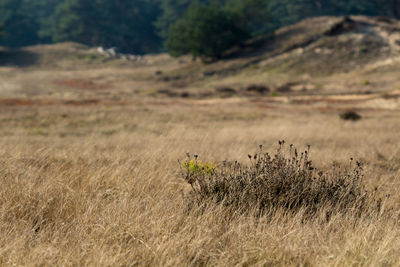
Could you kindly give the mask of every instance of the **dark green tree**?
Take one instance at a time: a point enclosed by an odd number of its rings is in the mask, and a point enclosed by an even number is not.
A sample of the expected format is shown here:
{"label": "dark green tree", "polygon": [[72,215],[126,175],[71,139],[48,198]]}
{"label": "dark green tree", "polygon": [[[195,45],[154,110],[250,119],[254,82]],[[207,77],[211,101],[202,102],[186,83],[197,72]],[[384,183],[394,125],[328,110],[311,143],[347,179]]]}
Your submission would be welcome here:
{"label": "dark green tree", "polygon": [[333,9],[332,15],[371,15],[369,16],[377,15],[379,14],[379,10],[376,5],[376,2],[373,0],[339,0],[332,3]]}
{"label": "dark green tree", "polygon": [[[341,16],[346,15],[359,15],[386,16],[400,18],[400,0],[102,0],[101,0],[0,0],[0,22],[3,26],[3,36],[0,45],[17,47],[41,43],[50,43],[56,41],[76,41],[90,45],[115,46],[122,50],[136,53],[157,52],[162,45],[162,41],[168,38],[170,26],[177,24],[174,28],[184,27],[176,22],[182,19],[189,6],[196,3],[221,10],[235,20],[237,28],[244,29],[253,36],[269,32],[279,27],[295,23],[304,18],[327,15]],[[172,33],[174,41],[182,37],[177,33]]]}
{"label": "dark green tree", "polygon": [[267,31],[271,29],[270,20],[270,12],[269,8],[270,0],[249,0],[245,1],[239,0],[226,0],[224,4],[226,10],[234,14],[240,21],[241,25],[245,26],[252,35],[256,35]]}
{"label": "dark green tree", "polygon": [[[168,38],[169,31],[169,27],[175,23],[182,18],[184,14],[191,4],[195,3],[195,0],[157,0],[161,8],[162,12],[155,23],[155,25],[157,28],[159,36],[164,39]],[[210,2],[207,0],[196,0],[197,3],[202,4],[206,4]]]}
{"label": "dark green tree", "polygon": [[400,0],[376,0],[377,2],[378,9],[380,10],[380,15],[388,16],[398,18],[400,18]]}
{"label": "dark green tree", "polygon": [[217,59],[221,58],[224,52],[233,47],[242,43],[249,38],[249,34],[238,23],[239,19],[235,15],[218,8],[216,5],[208,6],[194,4],[189,7],[183,18],[171,26],[166,44],[167,49],[171,55],[178,56],[186,54],[190,54],[195,58],[200,56],[203,60],[212,59]]}
{"label": "dark green tree", "polygon": [[123,51],[135,53],[142,53],[156,51],[161,43],[156,34],[153,24],[158,14],[158,9],[152,1],[142,0],[66,0],[57,10],[55,18],[55,26],[53,30],[53,40],[57,42],[64,41],[74,41],[93,46],[117,47]]}
{"label": "dark green tree", "polygon": [[39,25],[38,19],[31,10],[34,10],[35,2],[26,0],[0,0],[0,24],[3,24],[4,27],[3,32],[3,37],[1,43],[2,45],[14,47],[21,46],[29,45],[38,43],[40,39],[38,35]]}
{"label": "dark green tree", "polygon": [[255,34],[265,31],[268,27],[269,0],[245,0],[247,1],[239,0],[158,0],[162,10],[162,14],[158,18],[155,24],[158,30],[159,35],[163,38],[167,38],[169,33],[169,27],[183,17],[183,16],[191,4],[200,4],[208,6],[211,5],[217,6],[224,9],[228,12],[233,13],[240,21],[243,27],[246,27]]}
{"label": "dark green tree", "polygon": [[33,11],[35,15],[34,16],[38,18],[39,26],[38,36],[40,37],[40,42],[45,43],[51,43],[53,38],[53,34],[54,18],[55,12],[58,6],[64,2],[64,0],[34,0],[35,6]]}

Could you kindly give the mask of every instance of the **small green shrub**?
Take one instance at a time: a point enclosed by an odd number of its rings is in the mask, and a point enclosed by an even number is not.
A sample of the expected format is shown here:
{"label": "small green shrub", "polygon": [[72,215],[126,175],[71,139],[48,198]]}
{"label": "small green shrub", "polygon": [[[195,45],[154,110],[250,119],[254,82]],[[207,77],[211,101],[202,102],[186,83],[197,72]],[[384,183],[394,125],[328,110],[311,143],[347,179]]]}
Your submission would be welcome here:
{"label": "small green shrub", "polygon": [[372,83],[368,80],[364,80],[362,83],[363,86],[367,86],[371,84]]}
{"label": "small green shrub", "polygon": [[357,162],[352,166],[342,169],[337,166],[328,171],[320,171],[313,167],[312,163],[309,159],[310,147],[300,154],[291,144],[288,152],[283,151],[285,141],[280,141],[278,151],[274,156],[264,152],[261,145],[258,154],[249,155],[250,165],[244,165],[237,162],[223,162],[218,165],[211,163],[202,163],[196,159],[189,159],[181,164],[182,176],[191,186],[191,190],[185,197],[185,204],[189,211],[196,207],[205,208],[212,204],[222,205],[232,212],[241,214],[255,211],[257,215],[269,214],[279,210],[285,210],[289,212],[297,212],[301,210],[307,218],[311,218],[320,211],[324,211],[327,221],[333,213],[351,214],[359,216],[368,210],[370,200],[374,199],[371,194],[366,191],[362,182],[363,175],[361,163]]}
{"label": "small green shrub", "polygon": [[88,57],[88,59],[93,60],[97,59],[97,55],[93,54],[89,54]]}
{"label": "small green shrub", "polygon": [[216,168],[215,164],[214,164],[210,162],[206,162],[204,163],[198,160],[188,160],[182,163],[182,167],[188,172],[187,174],[188,176],[207,175],[211,175],[215,172]]}
{"label": "small green shrub", "polygon": [[46,131],[40,128],[36,128],[32,130],[32,133],[35,135],[47,136],[48,134]]}
{"label": "small green shrub", "polygon": [[280,94],[279,93],[274,91],[275,92],[271,92],[271,97],[278,97]]}

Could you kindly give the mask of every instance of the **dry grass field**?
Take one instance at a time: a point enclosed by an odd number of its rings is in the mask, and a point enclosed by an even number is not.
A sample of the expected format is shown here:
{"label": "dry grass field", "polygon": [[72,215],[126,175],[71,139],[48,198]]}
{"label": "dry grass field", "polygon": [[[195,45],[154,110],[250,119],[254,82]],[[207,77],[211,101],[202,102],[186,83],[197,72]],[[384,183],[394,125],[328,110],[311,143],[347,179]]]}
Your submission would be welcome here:
{"label": "dry grass field", "polygon": [[[207,104],[170,101],[139,101],[129,106],[106,105],[78,106],[2,106],[0,114],[1,128],[1,180],[0,199],[1,203],[0,260],[2,265],[238,265],[245,265],[380,266],[396,266],[400,260],[399,192],[400,158],[398,111],[363,111],[364,120],[352,123],[340,120],[336,112],[297,111],[293,109],[259,107],[249,102]],[[302,149],[311,144],[311,157],[318,168],[325,169],[334,164],[346,166],[351,156],[364,162],[364,182],[369,190],[377,190],[383,201],[381,212],[358,218],[350,214],[335,214],[328,222],[318,217],[310,221],[302,222],[301,213],[289,214],[283,210],[270,217],[258,217],[247,215],[231,217],[223,207],[217,205],[208,209],[202,214],[185,212],[185,204],[181,193],[191,190],[179,174],[179,160],[184,160],[187,152],[198,153],[200,158],[209,161],[238,160],[248,165],[247,154],[258,150],[258,145],[263,144],[268,151],[275,152],[279,138],[295,144]]]}
{"label": "dry grass field", "polygon": [[[245,86],[253,76],[258,81],[268,81],[268,77],[288,79],[288,73],[263,72],[258,68],[246,68],[241,72],[231,76],[205,78],[191,81],[190,85],[177,84],[166,77],[199,66],[187,59],[174,60],[164,55],[148,57],[146,63],[96,59],[75,55],[73,48],[64,61],[37,62],[28,66],[1,66],[0,72],[0,265],[13,266],[224,266],[398,266],[400,262],[400,109],[399,92],[400,78],[394,73],[400,66],[395,64],[376,71],[367,70],[320,77],[306,77],[306,86],[314,85],[314,91],[259,95],[196,95],[195,92],[210,92],[219,86]],[[301,151],[311,145],[310,157],[316,167],[324,172],[350,168],[350,158],[361,162],[363,169],[362,185],[374,198],[367,201],[366,211],[361,213],[352,208],[336,209],[327,220],[326,211],[330,206],[329,202],[323,203],[312,218],[304,219],[306,206],[294,211],[283,207],[261,215],[255,210],[243,213],[233,211],[224,205],[210,201],[206,207],[187,209],[187,197],[192,188],[184,179],[179,161],[186,161],[186,153],[199,154],[199,160],[213,163],[220,169],[224,160],[241,162],[245,166],[253,166],[247,155],[257,153],[260,145],[273,155],[278,147],[278,140],[286,140],[286,150],[292,143]],[[339,114],[353,108],[363,117],[355,122],[340,119]],[[177,90],[177,95],[166,95],[159,90]],[[351,94],[343,94],[348,85]],[[40,49],[50,53],[49,47]],[[189,91],[189,96],[180,94]]]}

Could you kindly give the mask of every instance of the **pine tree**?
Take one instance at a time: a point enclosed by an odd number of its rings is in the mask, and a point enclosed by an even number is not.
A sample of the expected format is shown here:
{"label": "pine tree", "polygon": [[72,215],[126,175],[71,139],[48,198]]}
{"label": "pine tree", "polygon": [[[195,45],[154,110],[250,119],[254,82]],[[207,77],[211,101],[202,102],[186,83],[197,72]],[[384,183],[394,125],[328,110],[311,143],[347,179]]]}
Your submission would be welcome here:
{"label": "pine tree", "polygon": [[238,20],[235,15],[224,11],[214,6],[207,6],[195,4],[188,9],[183,18],[170,27],[169,34],[166,44],[166,46],[171,55],[178,56],[186,54],[190,54],[195,58],[200,57],[205,61],[208,59],[217,59],[221,57],[225,51],[236,45],[240,44],[250,36],[237,22]]}
{"label": "pine tree", "polygon": [[239,0],[225,0],[225,9],[229,12],[233,13],[239,19],[241,24],[246,27],[251,34],[254,35],[267,32],[271,28],[270,19],[269,0],[249,0],[245,1]]}
{"label": "pine tree", "polygon": [[34,9],[35,2],[30,1],[26,0],[0,0],[0,22],[3,26],[3,37],[1,43],[2,45],[15,47],[27,45],[34,44],[38,43],[40,39],[38,35],[39,25],[38,18],[36,18],[32,12]]}
{"label": "pine tree", "polygon": [[191,4],[195,4],[196,3],[201,4],[205,4],[210,2],[207,0],[157,0],[161,8],[162,12],[155,23],[156,28],[157,26],[159,36],[165,39],[168,37],[169,31],[169,27],[181,19]]}
{"label": "pine tree", "polygon": [[53,40],[57,42],[64,41],[74,41],[93,46],[117,47],[123,51],[127,52],[138,53],[156,51],[160,44],[160,41],[156,35],[153,23],[158,15],[158,11],[153,2],[142,0],[67,0],[58,9],[56,13],[55,24],[53,31]]}
{"label": "pine tree", "polygon": [[400,0],[377,0],[377,4],[380,11],[380,15],[390,16],[391,17],[400,18]]}

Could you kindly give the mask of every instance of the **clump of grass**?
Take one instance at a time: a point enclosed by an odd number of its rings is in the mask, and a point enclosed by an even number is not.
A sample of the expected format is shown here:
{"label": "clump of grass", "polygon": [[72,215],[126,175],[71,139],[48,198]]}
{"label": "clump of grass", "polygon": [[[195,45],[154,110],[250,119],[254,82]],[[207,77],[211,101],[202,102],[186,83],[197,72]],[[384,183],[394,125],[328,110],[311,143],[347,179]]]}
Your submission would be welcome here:
{"label": "clump of grass", "polygon": [[280,96],[279,92],[273,91],[275,92],[271,92],[271,97],[276,97]]}
{"label": "clump of grass", "polygon": [[343,120],[358,121],[362,119],[362,116],[356,112],[354,111],[347,111],[345,112],[341,114],[340,113],[340,118]]}
{"label": "clump of grass", "polygon": [[33,129],[32,133],[35,135],[47,136],[48,134],[47,132],[40,128],[37,128]]}
{"label": "clump of grass", "polygon": [[84,59],[84,55],[80,54],[76,54],[78,55],[74,56],[78,59]]}
{"label": "clump of grass", "polygon": [[246,87],[246,89],[247,92],[250,92],[262,94],[270,92],[270,88],[268,86],[260,84],[253,84]]}
{"label": "clump of grass", "polygon": [[302,211],[307,218],[311,218],[322,210],[328,221],[332,214],[340,213],[360,216],[367,211],[370,204],[369,200],[374,199],[371,194],[366,191],[362,182],[362,167],[360,162],[352,162],[348,168],[335,167],[331,170],[321,171],[313,167],[312,162],[309,158],[310,146],[304,151],[300,153],[291,144],[289,150],[284,152],[285,141],[279,141],[279,147],[274,156],[263,151],[262,146],[257,154],[248,155],[251,164],[245,165],[236,162],[223,162],[218,165],[201,163],[197,158],[188,160],[181,164],[183,178],[191,185],[191,191],[184,197],[189,210],[198,207],[206,208],[209,204],[216,204],[221,205],[233,212],[242,214],[256,211],[256,215],[272,214],[279,210],[285,210],[292,213]]}
{"label": "clump of grass", "polygon": [[367,86],[371,84],[372,83],[368,80],[364,80],[362,83],[363,86]]}
{"label": "clump of grass", "polygon": [[88,59],[93,60],[97,59],[97,55],[93,54],[89,54],[88,57]]}

